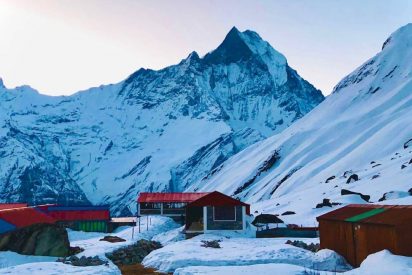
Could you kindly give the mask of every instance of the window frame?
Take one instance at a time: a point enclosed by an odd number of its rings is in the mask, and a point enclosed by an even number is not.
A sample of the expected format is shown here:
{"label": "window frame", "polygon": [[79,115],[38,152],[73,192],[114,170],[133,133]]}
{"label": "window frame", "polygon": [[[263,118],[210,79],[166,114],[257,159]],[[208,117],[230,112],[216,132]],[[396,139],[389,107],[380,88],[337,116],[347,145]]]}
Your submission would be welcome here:
{"label": "window frame", "polygon": [[[225,222],[225,221],[228,222],[233,222],[237,221],[237,208],[236,206],[232,206],[234,209],[234,219],[216,219],[215,216],[215,209],[220,207],[217,207],[213,206],[213,221],[222,222],[222,221]],[[221,206],[224,207],[228,207],[226,206]],[[229,207],[231,207],[230,205]]]}

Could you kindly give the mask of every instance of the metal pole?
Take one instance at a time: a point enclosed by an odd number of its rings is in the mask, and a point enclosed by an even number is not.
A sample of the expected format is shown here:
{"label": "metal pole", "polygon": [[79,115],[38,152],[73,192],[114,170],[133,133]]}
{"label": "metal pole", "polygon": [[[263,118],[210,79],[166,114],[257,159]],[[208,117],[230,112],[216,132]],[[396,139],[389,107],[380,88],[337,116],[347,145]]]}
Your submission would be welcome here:
{"label": "metal pole", "polygon": [[147,223],[146,221],[147,227],[147,232],[149,229],[149,216],[147,216]]}
{"label": "metal pole", "polygon": [[138,231],[140,234],[141,230],[141,217],[139,217],[138,220],[138,225],[139,231]]}

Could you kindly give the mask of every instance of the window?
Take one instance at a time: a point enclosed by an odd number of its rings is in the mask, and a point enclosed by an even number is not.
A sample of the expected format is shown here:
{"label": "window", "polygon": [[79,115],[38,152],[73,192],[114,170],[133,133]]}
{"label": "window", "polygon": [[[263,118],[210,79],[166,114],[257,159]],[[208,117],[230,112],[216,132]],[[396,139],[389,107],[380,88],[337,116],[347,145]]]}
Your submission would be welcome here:
{"label": "window", "polygon": [[236,207],[230,207],[232,206],[226,207],[228,206],[224,206],[222,207],[213,207],[214,221],[236,221]]}
{"label": "window", "polygon": [[140,203],[140,208],[143,209],[160,209],[161,207],[161,203]]}
{"label": "window", "polygon": [[186,203],[183,203],[173,202],[171,203],[164,203],[163,205],[165,209],[179,209],[184,208],[186,207]]}

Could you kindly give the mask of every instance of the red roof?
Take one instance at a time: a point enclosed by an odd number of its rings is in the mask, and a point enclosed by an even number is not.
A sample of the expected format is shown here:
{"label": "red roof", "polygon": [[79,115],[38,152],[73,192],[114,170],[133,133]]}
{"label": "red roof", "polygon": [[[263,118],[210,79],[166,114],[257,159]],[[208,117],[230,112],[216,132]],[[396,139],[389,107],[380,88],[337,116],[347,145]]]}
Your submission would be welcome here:
{"label": "red roof", "polygon": [[408,205],[382,205],[360,204],[352,204],[346,206],[317,217],[318,220],[325,220],[346,221],[346,220],[361,214],[366,213],[371,210],[378,209],[385,210],[381,212],[376,212],[375,214],[367,216],[355,221],[358,223],[380,224],[391,225],[403,224],[403,223],[412,221],[412,206]]}
{"label": "red roof", "polygon": [[346,220],[346,219],[365,212],[371,210],[371,209],[382,208],[382,206],[381,205],[361,204],[352,204],[345,206],[329,212],[317,217],[318,220],[322,219],[323,220],[342,220],[342,221]]}
{"label": "red roof", "polygon": [[233,198],[217,191],[214,191],[203,196],[197,200],[192,202],[188,205],[188,207],[195,206],[245,206],[246,208],[246,212],[249,216],[250,212],[250,205],[239,200]]}
{"label": "red roof", "polygon": [[408,205],[381,205],[386,210],[378,214],[362,220],[358,221],[360,223],[376,224],[391,225],[398,225],[407,223],[412,225],[412,206]]}
{"label": "red roof", "polygon": [[0,203],[0,210],[9,209],[25,207],[29,206],[28,205],[27,203]]}
{"label": "red roof", "polygon": [[109,206],[105,205],[106,206],[70,206],[48,205],[43,205],[36,207],[41,211],[42,211],[51,217],[59,221],[67,221],[88,220],[110,220],[110,213]]}
{"label": "red roof", "polygon": [[22,207],[10,209],[0,210],[0,219],[5,221],[18,227],[22,227],[27,226],[38,223],[55,223],[56,221],[55,219],[49,216],[34,208],[30,207]]}
{"label": "red roof", "polygon": [[191,192],[183,193],[155,193],[141,192],[139,195],[137,202],[140,203],[157,203],[178,202],[189,203],[194,201],[210,193],[194,193],[196,192],[189,193]]}
{"label": "red roof", "polygon": [[48,215],[53,218],[59,221],[71,221],[90,220],[110,220],[110,215],[109,210],[94,210],[86,211],[80,210],[78,211],[54,211],[48,212]]}

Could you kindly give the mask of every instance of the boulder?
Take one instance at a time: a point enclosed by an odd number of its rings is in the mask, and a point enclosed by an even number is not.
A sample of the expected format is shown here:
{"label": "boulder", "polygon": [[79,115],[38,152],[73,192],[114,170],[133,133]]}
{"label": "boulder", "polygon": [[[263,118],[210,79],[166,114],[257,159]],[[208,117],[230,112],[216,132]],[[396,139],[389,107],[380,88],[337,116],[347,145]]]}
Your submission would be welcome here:
{"label": "boulder", "polygon": [[292,215],[297,214],[293,211],[287,211],[281,214],[282,216],[287,215]]}
{"label": "boulder", "polygon": [[411,195],[410,190],[406,192],[404,191],[392,191],[384,193],[382,197],[379,200],[379,202],[387,200],[389,200],[401,198],[407,197]]}
{"label": "boulder", "polygon": [[201,246],[207,248],[221,248],[220,243],[219,245],[220,241],[221,240],[213,240],[209,241],[205,240],[201,240],[202,244]]}
{"label": "boulder", "polygon": [[353,174],[353,173],[350,169],[349,171],[345,171],[343,175],[344,178],[347,178]]}
{"label": "boulder", "polygon": [[331,203],[330,199],[325,199],[327,198],[323,199],[322,203],[317,204],[316,207],[317,208],[328,207],[337,206],[335,205],[340,205],[340,203],[332,202]]}
{"label": "boulder", "polygon": [[347,183],[355,182],[359,180],[359,176],[356,174],[352,174],[348,179],[346,182]]}
{"label": "boulder", "polygon": [[332,177],[327,178],[325,182],[326,183],[327,183],[336,178],[335,176],[330,176]]}
{"label": "boulder", "polygon": [[342,189],[341,192],[342,197],[344,195],[358,195],[364,200],[369,203],[370,197],[369,195],[365,195],[361,193],[352,191],[346,189]]}
{"label": "boulder", "polygon": [[71,250],[67,232],[65,228],[61,226],[53,224],[44,224],[40,223],[17,229],[11,232],[0,235],[0,251],[12,251],[21,254],[27,255],[46,256],[65,257],[71,255]]}
{"label": "boulder", "polygon": [[407,149],[408,147],[412,146],[412,139],[410,139],[404,143],[404,149]]}
{"label": "boulder", "polygon": [[289,244],[290,245],[301,248],[311,251],[315,253],[320,250],[320,244],[318,243],[310,243],[309,245],[302,241],[297,240],[291,241],[292,240],[287,240],[285,244]]}
{"label": "boulder", "polygon": [[332,207],[332,205],[329,199],[323,199],[323,202],[316,205],[316,208],[321,208],[326,206],[328,207]]}

